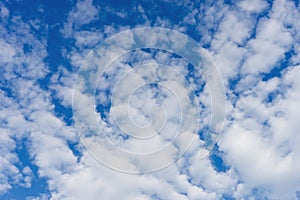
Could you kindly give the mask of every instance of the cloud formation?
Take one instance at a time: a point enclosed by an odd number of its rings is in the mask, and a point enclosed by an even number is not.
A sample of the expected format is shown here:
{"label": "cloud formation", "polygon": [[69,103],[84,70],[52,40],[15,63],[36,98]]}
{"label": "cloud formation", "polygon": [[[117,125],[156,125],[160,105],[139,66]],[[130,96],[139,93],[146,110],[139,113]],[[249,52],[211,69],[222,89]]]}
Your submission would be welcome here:
{"label": "cloud formation", "polygon": [[[67,9],[64,17],[56,24],[49,24],[44,17],[28,16],[17,11],[17,3],[0,3],[0,131],[0,194],[3,198],[44,199],[226,199],[299,199],[300,189],[299,163],[300,149],[299,125],[298,121],[300,94],[299,70],[300,46],[300,14],[298,2],[285,0],[265,1],[261,0],[233,2],[186,1],[182,2],[162,1],[158,4],[151,2],[133,2],[125,5],[87,0],[80,0]],[[84,109],[80,113],[83,120],[94,122],[82,128],[88,131],[98,129],[98,122],[113,142],[128,150],[146,152],[151,151],[169,139],[177,128],[179,117],[175,113],[179,112],[178,99],[174,98],[169,90],[148,86],[136,91],[129,99],[124,98],[132,85],[146,82],[157,76],[161,81],[183,96],[194,96],[194,101],[180,101],[184,110],[193,111],[193,105],[198,105],[200,117],[194,118],[192,114],[185,121],[186,130],[166,155],[172,155],[190,137],[189,120],[200,124],[199,134],[185,154],[168,167],[150,174],[129,174],[117,172],[99,163],[82,144],[72,116],[72,92],[79,68],[89,52],[108,37],[125,30],[148,26],[155,26],[177,30],[192,37],[208,51],[216,65],[224,83],[226,96],[226,112],[224,128],[220,138],[207,157],[202,156],[209,151],[203,145],[213,109],[211,105],[211,88],[201,79],[204,75],[197,72],[182,58],[169,52],[160,51],[138,50],[115,61],[98,82],[97,99],[80,92],[90,89],[84,81],[77,79],[78,99]],[[116,118],[125,131],[133,132],[137,131],[120,119],[128,112],[124,99],[131,105],[129,113],[140,128],[153,121],[152,131],[161,127],[161,121],[166,121],[165,137],[138,145],[122,135],[111,124]],[[150,167],[159,160],[132,163],[114,156],[108,151],[108,160],[133,169]],[[128,47],[134,42],[134,36],[118,42],[121,47]],[[158,39],[149,34],[142,41],[153,46]],[[46,190],[32,192],[39,181],[46,183]],[[91,145],[104,139],[97,137],[87,137],[85,142]],[[104,106],[96,108],[101,122],[95,120],[95,109],[89,109],[96,102]],[[100,145],[94,145],[90,147],[100,152],[109,150]],[[116,55],[103,55],[101,50],[93,52],[108,60]],[[180,48],[185,42],[175,38],[174,48]],[[47,7],[37,6],[42,16],[46,16]],[[21,194],[17,188],[27,188],[28,194]],[[49,42],[54,37],[58,46],[54,48]],[[157,69],[160,63],[173,67]],[[96,74],[90,73],[88,80],[95,80]],[[111,90],[116,83],[119,88],[115,94]],[[89,62],[87,67],[93,68],[97,63]],[[109,102],[112,95],[115,102]],[[110,115],[114,110],[115,119]],[[220,100],[216,95],[212,100]],[[124,73],[128,76],[121,80]],[[160,11],[159,6],[166,9]]]}

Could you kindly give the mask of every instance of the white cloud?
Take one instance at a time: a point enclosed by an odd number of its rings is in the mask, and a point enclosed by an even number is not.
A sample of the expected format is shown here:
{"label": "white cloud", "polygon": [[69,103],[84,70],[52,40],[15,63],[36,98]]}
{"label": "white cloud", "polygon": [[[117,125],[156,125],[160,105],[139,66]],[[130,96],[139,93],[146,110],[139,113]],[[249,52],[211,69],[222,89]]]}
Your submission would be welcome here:
{"label": "white cloud", "polygon": [[248,0],[244,0],[244,1],[239,2],[239,6],[243,9],[247,11],[254,12],[260,12],[267,7],[268,3],[266,1],[262,0],[256,0],[252,1]]}
{"label": "white cloud", "polygon": [[[207,23],[211,22],[211,28],[218,27],[219,31],[214,35],[211,49],[214,53],[214,57],[227,84],[228,79],[237,77],[242,64],[242,82],[238,85],[239,91],[244,92],[241,96],[234,99],[228,99],[228,105],[235,105],[228,109],[229,115],[233,120],[226,124],[226,132],[219,144],[226,154],[226,163],[231,166],[230,170],[224,173],[217,173],[212,166],[209,159],[199,160],[197,152],[191,151],[191,156],[189,169],[190,175],[182,174],[178,175],[178,180],[171,183],[174,190],[186,193],[187,197],[171,192],[164,183],[156,183],[156,175],[147,175],[148,181],[165,189],[166,196],[157,189],[152,189],[152,185],[147,185],[147,189],[143,188],[143,182],[137,181],[141,187],[141,191],[137,191],[135,187],[129,184],[136,181],[137,178],[112,172],[110,182],[102,181],[109,185],[116,181],[121,184],[118,176],[126,177],[128,188],[128,198],[134,198],[136,193],[141,198],[146,199],[153,194],[167,198],[173,195],[177,198],[186,198],[190,199],[202,197],[206,199],[215,199],[222,198],[222,194],[228,193],[238,198],[257,198],[251,194],[251,188],[264,187],[271,193],[261,193],[270,197],[292,197],[298,186],[292,187],[286,190],[276,190],[289,180],[294,180],[293,185],[299,180],[295,175],[293,179],[291,177],[297,167],[291,164],[292,156],[282,157],[282,149],[278,149],[269,136],[276,132],[281,133],[281,129],[274,127],[266,127],[262,124],[267,120],[275,120],[271,117],[280,112],[275,109],[279,104],[275,103],[265,103],[268,94],[275,91],[282,86],[281,81],[277,77],[266,82],[260,82],[260,78],[257,74],[270,71],[276,63],[291,46],[292,40],[291,32],[283,27],[285,18],[276,17],[275,5],[270,19],[261,19],[255,32],[257,38],[250,38],[255,26],[254,19],[249,12],[261,12],[268,4],[256,0],[253,5],[247,6],[246,2],[240,3],[240,6],[249,9],[248,18],[243,18],[243,12],[229,10],[228,6],[215,5],[208,9],[206,17]],[[168,172],[176,178],[173,166],[164,170],[164,174],[158,172],[160,179],[168,180]],[[101,191],[104,197],[118,198],[122,193],[121,188],[120,193],[110,194],[109,189]],[[102,168],[98,166],[91,165],[89,169],[85,167],[78,174],[87,173]],[[101,178],[95,178],[93,182],[103,189]],[[56,197],[60,198],[61,193],[67,198],[68,194],[64,193],[61,189],[57,189]],[[86,153],[84,165],[93,162]],[[90,196],[98,193],[90,191],[93,187],[86,189]],[[65,181],[65,187],[73,187],[70,182]],[[161,22],[157,21],[164,26],[169,26],[167,21]],[[155,38],[148,37],[149,42],[154,43]],[[283,173],[290,173],[291,176],[284,177]],[[190,176],[192,184],[185,179]],[[212,10],[219,10],[213,14],[209,15]],[[218,17],[215,21],[208,16]],[[285,124],[275,121],[275,125]],[[164,56],[160,55],[160,59],[165,60]],[[94,177],[91,175],[83,175],[87,177]],[[98,171],[95,176],[102,174]],[[246,78],[245,74],[252,74]],[[276,170],[276,166],[283,166]],[[110,87],[109,83],[105,85],[106,87]],[[275,33],[281,33],[282,37]],[[206,33],[204,37],[210,37]],[[298,110],[293,107],[292,111]],[[280,103],[286,105],[285,101]],[[77,196],[85,194],[78,193]],[[200,25],[199,30],[203,31]],[[261,173],[261,176],[254,176]],[[280,183],[280,179],[285,180]],[[193,148],[198,149],[197,145]],[[177,164],[179,168],[180,161]],[[69,188],[70,192],[74,190]],[[221,18],[224,13],[225,17]]]}
{"label": "white cloud", "polygon": [[[191,7],[191,14],[185,18],[185,23],[192,25],[197,24],[197,29],[203,36],[201,42],[211,44],[210,49],[227,87],[227,121],[224,134],[218,144],[223,152],[225,162],[230,168],[225,172],[216,172],[209,158],[201,158],[201,154],[207,152],[200,148],[203,141],[197,140],[182,158],[167,168],[151,174],[136,175],[119,173],[100,164],[80,145],[82,156],[79,160],[68,146],[69,141],[78,141],[73,127],[68,127],[63,120],[56,116],[51,98],[57,98],[64,107],[70,107],[72,103],[71,95],[75,74],[60,67],[57,73],[52,75],[50,89],[56,93],[52,97],[50,91],[45,91],[36,83],[36,79],[45,77],[48,71],[43,59],[47,56],[45,41],[40,41],[31,34],[29,26],[17,17],[12,17],[11,29],[18,30],[15,34],[1,26],[4,37],[0,39],[0,62],[3,67],[1,73],[1,86],[10,81],[6,86],[10,88],[15,100],[8,97],[3,90],[0,94],[0,117],[1,121],[0,148],[0,194],[5,193],[17,184],[30,188],[32,172],[28,166],[17,167],[20,163],[18,155],[14,153],[17,141],[25,137],[30,141],[30,155],[38,169],[39,175],[47,178],[51,195],[42,195],[35,197],[27,197],[27,199],[105,199],[150,199],[155,195],[161,199],[222,199],[224,194],[229,194],[238,199],[256,199],[266,197],[270,199],[295,199],[295,193],[300,187],[300,177],[298,172],[300,168],[299,128],[298,117],[300,113],[298,104],[300,100],[299,63],[299,48],[297,43],[300,37],[299,12],[291,1],[275,1],[268,16],[258,20],[257,28],[254,16],[269,6],[263,1],[241,1],[237,6],[224,5],[220,1],[202,9]],[[76,47],[69,52],[65,49],[64,56],[70,59],[73,66],[78,67],[86,54],[105,37],[128,27],[107,26],[100,30],[81,30],[81,26],[92,22],[99,17],[99,9],[90,1],[78,1],[70,13],[62,31],[65,37],[74,38]],[[187,74],[189,70],[178,67],[187,65],[186,63],[161,52],[156,54],[156,60],[171,65],[177,70],[177,74],[167,70],[161,71],[150,69],[140,70],[140,75],[160,74],[160,78],[182,97],[188,95],[189,89],[185,88],[185,80],[178,76]],[[143,93],[136,95],[132,112],[133,118],[148,114],[159,120],[164,117],[150,112],[146,105],[160,103],[170,112],[177,112],[176,101],[168,96],[163,101],[155,102],[152,95]],[[292,65],[284,70],[281,77],[272,78],[266,81],[261,80],[261,73],[271,71],[290,49],[294,44],[295,48]],[[133,163],[124,156],[125,163],[109,151],[107,160],[131,167],[148,168],[160,161],[156,157],[149,162]],[[117,67],[106,73],[112,78],[99,89],[111,88],[120,77],[124,68],[129,67],[120,62],[116,62]],[[181,147],[182,141],[190,142],[189,118],[185,124],[187,130],[166,154],[168,158]],[[97,123],[94,119],[94,110],[85,108],[84,119],[93,122],[89,128],[96,130]],[[157,18],[154,24],[178,29],[184,31],[187,27],[173,26],[170,20]],[[232,92],[229,86],[229,80],[241,75],[241,80]],[[200,100],[204,103],[209,103],[209,90],[205,87]],[[79,93],[80,99],[86,107],[94,100]],[[1,4],[1,18],[8,19],[9,11]],[[138,12],[150,23],[143,6],[138,6]],[[107,127],[106,122],[101,121],[104,133],[112,133],[112,127]],[[141,65],[152,60],[141,52],[136,55],[147,60],[136,64]],[[119,90],[125,94],[129,88],[125,85],[134,80],[133,76]],[[201,122],[209,124],[209,112],[205,111]],[[157,42],[156,38],[148,37],[149,45]],[[101,152],[109,150],[95,145],[94,148]],[[121,41],[124,46],[132,44],[131,40]],[[148,122],[146,117],[136,123],[142,124]],[[102,137],[91,137],[90,140],[95,139],[102,143]],[[266,101],[270,94],[274,95],[271,102]],[[88,89],[83,85],[79,85],[78,90]],[[188,111],[189,102],[182,101]],[[105,96],[104,103],[110,98],[103,93],[101,97]],[[253,188],[259,189],[258,194],[252,193]],[[24,44],[28,45],[28,52],[23,50]],[[172,130],[174,124],[170,123],[168,130]],[[145,147],[144,142],[138,149]],[[151,150],[153,144],[147,144]],[[107,58],[115,56],[107,54]]]}
{"label": "white cloud", "polygon": [[16,53],[13,47],[11,47],[11,45],[7,43],[2,40],[0,40],[0,52],[1,50],[0,54],[1,64],[6,64],[12,62],[14,57]]}
{"label": "white cloud", "polygon": [[16,140],[22,139],[28,130],[26,129],[27,124],[22,115],[19,111],[14,101],[4,96],[1,91],[0,96],[1,101],[0,108],[1,112],[0,119],[1,126],[0,131],[1,131],[0,138],[0,195],[4,194],[10,189],[16,185],[20,185],[24,187],[30,187],[31,183],[31,169],[27,166],[19,167],[20,161],[17,154],[14,152],[17,146]]}
{"label": "white cloud", "polygon": [[[254,195],[266,196],[272,199],[295,199],[296,192],[299,188],[299,177],[296,172],[300,165],[295,157],[299,151],[295,146],[299,128],[294,121],[299,110],[295,103],[298,98],[295,92],[298,84],[292,76],[297,76],[297,67],[291,67],[282,72],[283,78],[273,78],[267,81],[262,81],[262,72],[269,73],[275,66],[280,64],[280,60],[284,58],[284,53],[290,50],[295,41],[299,40],[295,33],[300,29],[297,21],[292,19],[291,15],[298,16],[300,12],[295,9],[293,2],[286,1],[275,1],[268,16],[259,20],[255,33],[255,37],[247,39],[248,29],[239,29],[246,38],[241,47],[237,47],[235,36],[232,37],[234,29],[225,29],[229,26],[221,26],[228,23],[228,19],[238,19],[239,23],[245,24],[246,28],[254,28],[255,20],[246,13],[242,14],[236,11],[230,11],[226,13],[211,48],[216,62],[226,83],[229,78],[241,78],[233,90],[240,96],[231,95],[233,91],[227,88],[228,98],[227,116],[231,120],[226,123],[224,136],[219,142],[220,147],[225,153],[226,163],[236,170],[243,183],[236,186],[236,190],[232,193],[238,198],[250,197],[252,188],[260,188],[261,194]],[[265,4],[256,5],[254,1],[250,11],[260,12],[265,8]],[[269,95],[273,95],[273,102],[267,102]],[[246,6],[245,2],[241,2],[240,6]]]}
{"label": "white cloud", "polygon": [[4,5],[3,6],[1,2],[0,7],[0,17],[5,20],[6,20],[9,15],[9,11]]}
{"label": "white cloud", "polygon": [[61,32],[67,37],[71,37],[73,33],[74,30],[78,30],[82,25],[88,24],[93,21],[97,19],[98,15],[98,8],[93,5],[93,0],[79,0],[78,2],[77,0],[75,7],[71,10],[69,14],[67,23],[64,24],[64,28]]}
{"label": "white cloud", "polygon": [[103,37],[103,33],[96,31],[79,31],[74,33],[74,38],[75,36],[76,41],[75,45],[82,48],[90,47],[94,47],[95,46],[101,41],[102,41]]}
{"label": "white cloud", "polygon": [[[48,72],[44,59],[47,55],[44,39],[39,40],[31,32],[30,26],[23,22],[20,17],[12,16],[7,27],[2,24],[0,25],[2,38],[0,42],[1,46],[1,79],[0,77],[1,90],[0,96],[1,100],[0,108],[1,112],[0,116],[1,126],[0,175],[1,179],[0,184],[1,195],[6,193],[11,189],[17,187],[31,187],[32,175],[32,169],[23,162],[23,160],[31,160],[34,156],[38,157],[36,152],[33,151],[30,158],[20,158],[16,151],[28,151],[28,149],[24,149],[17,145],[22,144],[24,139],[29,142],[34,142],[32,137],[37,130],[53,134],[57,137],[64,138],[64,142],[68,138],[74,138],[74,134],[61,122],[52,114],[53,108],[50,102],[49,93],[45,91],[37,84],[37,80],[45,77]],[[35,119],[36,113],[44,113],[39,119]],[[69,148],[65,144],[64,148]]]}
{"label": "white cloud", "polygon": [[33,197],[35,196],[30,196],[26,197],[26,200],[48,200],[49,199],[49,195],[46,194],[42,194],[38,196]]}
{"label": "white cloud", "polygon": [[[246,187],[255,188],[267,188],[270,190],[264,194],[272,198],[285,198],[292,199],[300,186],[300,178],[297,172],[299,168],[299,163],[296,157],[299,156],[299,149],[296,144],[299,139],[298,135],[299,127],[295,119],[299,112],[297,104],[299,97],[298,92],[299,83],[296,77],[299,72],[299,68],[290,68],[279,82],[278,78],[271,79],[267,82],[261,82],[246,95],[242,96],[237,102],[236,107],[232,108],[231,115],[233,119],[227,127],[224,135],[219,144],[226,155],[227,162],[238,171],[242,180],[246,182]],[[272,103],[265,102],[266,97],[278,89],[283,95],[276,96]]]}

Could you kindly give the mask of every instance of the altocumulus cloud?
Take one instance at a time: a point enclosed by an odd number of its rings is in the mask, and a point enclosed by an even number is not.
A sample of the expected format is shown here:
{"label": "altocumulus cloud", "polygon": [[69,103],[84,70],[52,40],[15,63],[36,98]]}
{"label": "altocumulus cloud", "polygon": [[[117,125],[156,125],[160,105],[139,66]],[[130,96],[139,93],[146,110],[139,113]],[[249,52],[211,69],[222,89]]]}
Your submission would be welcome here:
{"label": "altocumulus cloud", "polygon": [[[164,199],[300,199],[300,128],[298,120],[300,113],[299,103],[300,99],[300,5],[298,1],[279,0],[271,1],[207,1],[103,1],[81,0],[74,2],[62,3],[58,1],[43,3],[26,0],[0,3],[0,185],[0,199]],[[80,142],[72,116],[72,92],[78,70],[88,53],[107,38],[122,31],[140,27],[160,27],[172,29],[188,35],[195,40],[209,52],[219,71],[224,83],[226,96],[226,113],[223,131],[217,143],[208,156],[202,158],[204,135],[200,132],[199,137],[181,158],[166,168],[147,174],[128,174],[115,171],[97,162]],[[200,110],[198,122],[201,129],[205,130],[210,121],[211,110],[209,89],[200,79],[201,75],[192,70],[187,61],[164,51],[152,51],[143,49],[120,58],[106,73],[106,78],[99,81],[97,101],[106,106],[98,108],[102,118],[103,132],[114,135],[113,142],[131,146],[130,140],[107,126],[114,120],[109,115],[111,89],[128,69],[151,63],[154,67],[159,63],[173,67],[174,72],[145,69],[140,73],[158,75],[163,80],[170,78],[179,85],[178,90],[184,89],[179,86],[198,87],[197,96]],[[142,92],[138,90],[132,98],[134,105],[130,111],[137,123],[144,125],[149,122],[146,113],[152,110],[146,106],[159,104],[173,108],[176,102],[167,91],[160,96],[153,90],[146,87]],[[151,115],[160,121],[165,111],[153,109]],[[133,146],[133,150],[151,150],[157,146]],[[166,132],[171,134],[175,126],[170,126]],[[119,44],[128,44],[131,40],[123,40]],[[182,135],[181,141],[186,141],[189,136]],[[128,88],[124,86],[121,91],[125,93]],[[88,97],[83,96],[81,101],[87,101]],[[87,116],[94,117],[87,109]],[[159,146],[161,141],[157,140],[155,144]],[[190,89],[182,92],[191,93]],[[156,38],[146,38],[150,41]],[[172,123],[179,119],[175,117]]]}

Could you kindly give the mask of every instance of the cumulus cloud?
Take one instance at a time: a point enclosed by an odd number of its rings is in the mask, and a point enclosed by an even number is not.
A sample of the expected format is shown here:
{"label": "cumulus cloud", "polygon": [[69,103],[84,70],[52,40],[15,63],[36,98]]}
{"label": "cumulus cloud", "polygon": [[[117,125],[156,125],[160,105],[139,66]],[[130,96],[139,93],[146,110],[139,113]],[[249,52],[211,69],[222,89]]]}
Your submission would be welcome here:
{"label": "cumulus cloud", "polygon": [[[227,198],[246,199],[296,199],[300,189],[300,170],[299,125],[298,120],[300,95],[299,44],[300,34],[299,10],[295,2],[282,0],[270,2],[260,0],[239,2],[231,4],[221,1],[213,3],[204,2],[200,3],[187,1],[178,4],[166,1],[165,5],[181,7],[185,13],[176,25],[166,16],[157,16],[143,4],[133,5],[134,9],[143,20],[129,25],[119,25],[87,26],[100,19],[104,10],[127,20],[129,13],[111,8],[103,8],[96,2],[79,0],[70,10],[60,31],[62,37],[74,46],[61,47],[61,54],[71,67],[69,69],[61,64],[53,71],[47,60],[48,53],[46,38],[36,36],[32,28],[38,29],[39,20],[24,22],[22,17],[13,16],[4,3],[0,3],[0,66],[0,111],[0,195],[4,195],[16,187],[30,188],[35,175],[31,165],[24,164],[16,151],[25,138],[28,143],[29,160],[37,169],[37,176],[46,178],[50,194],[28,195],[27,199],[194,199],[223,199]],[[136,36],[129,35],[110,47],[110,55],[99,49],[91,53],[96,59],[81,63],[87,54],[99,43],[109,36],[122,30],[148,25],[168,27],[187,33],[193,33],[193,37],[207,47],[224,81],[226,96],[226,120],[222,137],[218,141],[219,155],[227,169],[219,170],[215,158],[202,156],[208,154],[202,132],[182,157],[168,167],[149,174],[131,174],[121,173],[107,167],[97,160],[97,153],[104,155],[101,159],[117,166],[142,171],[158,166],[162,158],[170,159],[189,143],[192,136],[192,123],[199,123],[202,131],[209,126],[212,109],[221,110],[211,107],[210,90],[214,88],[214,78],[208,85],[198,80],[203,74],[193,71],[185,60],[164,51],[151,52],[140,50],[116,60],[105,72],[102,79],[96,80],[99,62],[106,64],[120,52],[132,45]],[[185,130],[162,157],[151,157],[143,160],[133,159],[110,149],[105,137],[91,134],[95,130],[103,132],[116,144],[130,151],[145,153],[156,149],[170,139],[178,128],[180,106],[188,113],[182,126]],[[87,124],[80,129],[88,132],[87,137],[81,139],[71,118],[68,122],[59,113],[72,108],[72,92],[76,92],[76,101],[83,105],[79,118]],[[145,137],[163,126],[162,132],[166,134],[139,144],[119,133],[123,131],[138,134],[142,129]],[[95,99],[92,92],[87,95],[83,91],[89,91],[91,86],[76,76],[80,65],[82,70],[92,69],[86,78],[99,90]],[[164,45],[150,33],[140,32],[145,43],[152,47],[156,44]],[[138,89],[142,84],[160,81],[169,89],[146,87]],[[187,42],[173,37],[174,49],[181,49]],[[105,105],[107,110],[91,107],[95,102]],[[194,116],[193,108],[201,107],[198,118]],[[115,120],[119,121],[120,129],[110,124]],[[110,91],[116,84],[119,88],[115,93]],[[135,121],[129,125],[128,113]],[[159,68],[160,62],[171,68]],[[134,90],[134,95],[128,98],[128,94]],[[73,89],[75,79],[79,84]],[[176,97],[169,90],[178,92]],[[196,87],[198,94],[192,93]],[[85,147],[96,154],[91,154]],[[194,95],[196,99],[187,98]]]}

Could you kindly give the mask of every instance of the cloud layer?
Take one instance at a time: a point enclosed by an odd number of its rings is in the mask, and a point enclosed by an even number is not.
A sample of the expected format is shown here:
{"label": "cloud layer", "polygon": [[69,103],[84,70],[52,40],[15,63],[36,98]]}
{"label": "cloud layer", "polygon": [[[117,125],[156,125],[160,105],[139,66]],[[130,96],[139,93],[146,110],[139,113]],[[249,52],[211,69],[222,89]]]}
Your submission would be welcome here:
{"label": "cloud layer", "polygon": [[[187,1],[176,3],[171,1],[151,2],[134,2],[124,5],[106,2],[80,1],[65,9],[65,15],[55,23],[43,16],[50,15],[46,5],[38,5],[38,11],[31,15],[17,11],[17,3],[0,3],[0,131],[0,194],[3,198],[46,199],[216,199],[299,199],[300,193],[300,146],[299,124],[300,56],[300,11],[298,2],[281,0],[273,1],[254,0],[231,3],[226,1],[208,2]],[[95,121],[95,110],[87,108],[95,101],[104,106],[98,110],[102,131],[111,137],[113,141],[132,151],[151,151],[165,141],[157,139],[153,142],[139,145],[125,138],[110,125],[113,119],[110,112],[115,109],[115,116],[119,121],[127,111],[122,109],[129,82],[137,83],[137,74],[145,79],[157,76],[180,95],[195,96],[195,102],[180,101],[185,110],[192,111],[193,105],[198,105],[200,110],[195,122],[200,124],[199,135],[184,155],[167,168],[148,174],[129,174],[117,172],[99,163],[82,144],[72,117],[72,94],[78,71],[88,53],[106,38],[124,30],[149,26],[169,28],[189,35],[207,50],[215,63],[224,83],[226,96],[226,113],[223,131],[220,138],[207,157],[202,156],[208,151],[203,143],[213,109],[211,105],[211,92],[209,86],[201,80],[202,74],[191,68],[187,61],[169,52],[141,50],[120,58],[107,70],[97,86],[97,99],[78,93],[78,101],[86,106],[81,113],[84,120]],[[163,120],[167,121],[166,136],[172,136],[178,120],[178,102],[167,89],[148,87],[136,91],[129,101],[131,116],[141,129],[150,122],[154,123],[152,129],[159,129]],[[156,161],[131,163],[108,154],[113,162],[127,164],[131,167],[148,167]],[[186,135],[182,134],[174,150],[191,137],[188,120],[186,118]],[[34,191],[35,183],[46,183],[46,189]],[[78,91],[85,91],[87,85],[79,79]],[[110,90],[119,80],[119,90],[114,94]],[[119,41],[118,45],[128,45],[132,43],[128,36],[126,41]],[[142,39],[153,45],[155,38],[149,36]],[[173,67],[160,71],[156,68],[160,64]],[[99,145],[94,145],[95,151],[109,151]],[[132,132],[137,131],[123,123],[121,127]],[[25,194],[19,193],[18,188],[27,188]],[[128,76],[123,84],[121,77],[127,72]],[[176,118],[164,118],[164,113],[168,114]],[[115,102],[110,102],[109,98],[114,95]],[[107,60],[115,55],[106,55]],[[184,41],[178,40],[179,47]]]}

